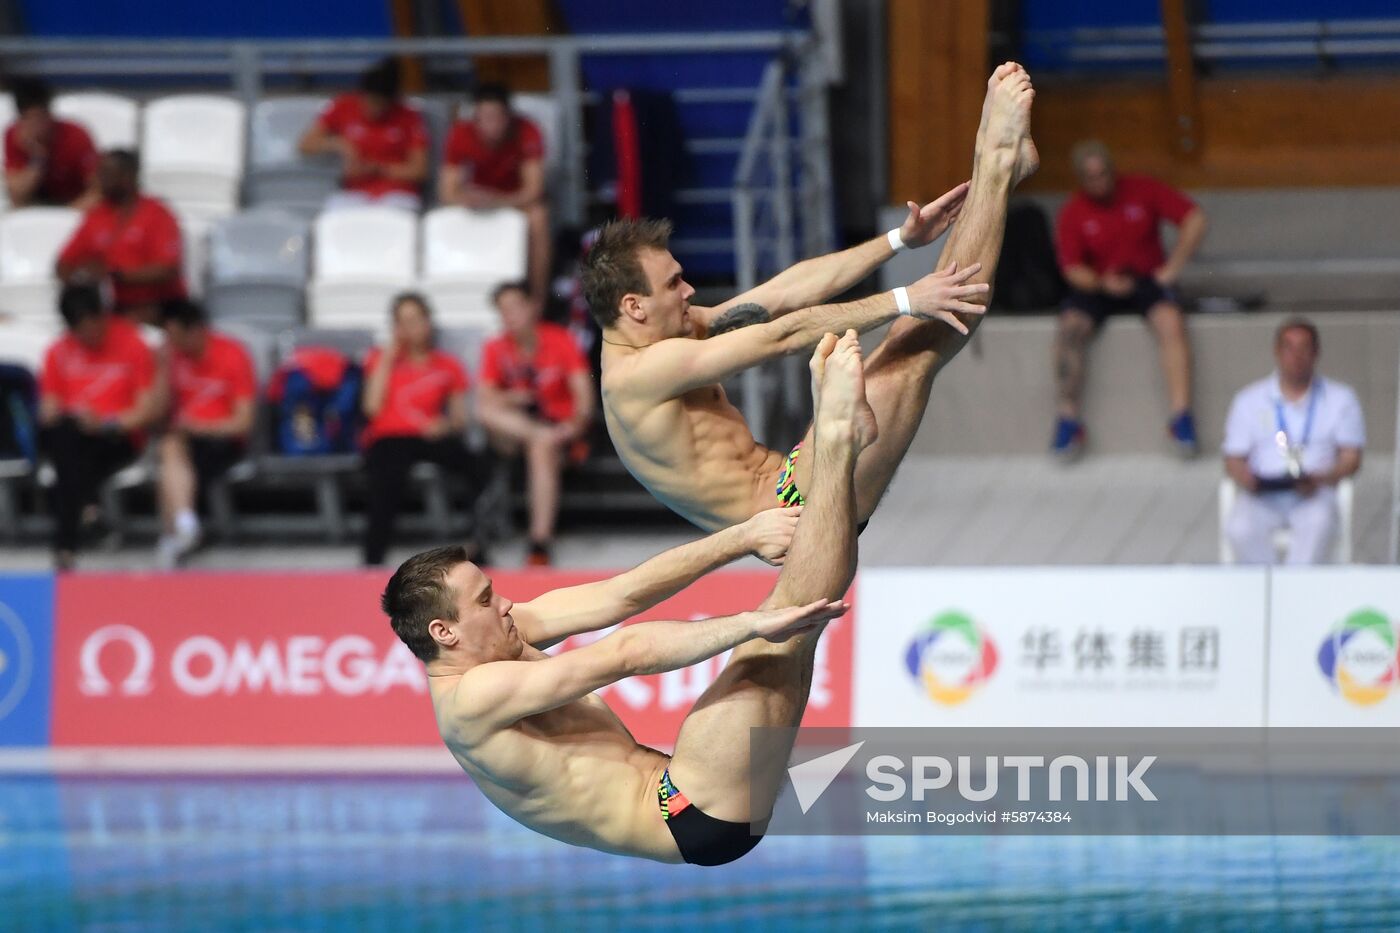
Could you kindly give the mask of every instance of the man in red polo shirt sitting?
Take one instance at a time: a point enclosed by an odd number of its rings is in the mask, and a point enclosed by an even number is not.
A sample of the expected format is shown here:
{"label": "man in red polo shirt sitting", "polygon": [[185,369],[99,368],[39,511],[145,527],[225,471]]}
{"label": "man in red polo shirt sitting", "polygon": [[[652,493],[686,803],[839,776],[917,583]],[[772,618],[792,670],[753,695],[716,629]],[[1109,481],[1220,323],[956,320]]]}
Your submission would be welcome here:
{"label": "man in red polo shirt sitting", "polygon": [[50,110],[52,94],[47,84],[37,79],[19,78],[10,83],[18,119],[5,131],[4,140],[6,184],[11,204],[15,207],[42,205],[67,206],[83,211],[98,200],[99,194],[96,182],[98,155],[89,133],[77,123],[55,119]]}
{"label": "man in red polo shirt sitting", "polygon": [[539,128],[510,109],[509,91],[500,84],[484,84],[474,92],[471,119],[455,121],[448,137],[439,182],[439,202],[479,210],[507,207],[524,211],[528,219],[530,297],[541,304],[545,300],[551,257],[550,223],[545,194],[544,143]]}
{"label": "man in red polo shirt sitting", "polygon": [[252,359],[239,341],[210,329],[204,309],[186,298],[165,302],[160,311],[166,338],[166,357],[172,406],[170,424],[159,445],[158,495],[163,529],[157,547],[157,562],[161,569],[173,569],[199,542],[201,530],[196,507],[199,493],[243,457],[255,418],[256,380]]}
{"label": "man in red polo shirt sitting", "polygon": [[54,516],[53,547],[56,567],[63,571],[73,567],[82,523],[96,522],[99,485],[113,473],[133,461],[145,439],[142,433],[157,412],[155,359],[133,323],[105,312],[97,286],[66,287],[60,296],[60,310],[68,332],[48,349],[41,373],[39,415],[41,448],[55,470],[56,480],[50,502]]}
{"label": "man in red polo shirt sitting", "polygon": [[421,113],[400,99],[400,73],[397,59],[387,58],[361,75],[358,91],[336,96],[304,134],[298,146],[303,154],[339,153],[343,160],[342,190],[326,200],[326,209],[377,204],[417,211],[421,206],[421,189],[428,172],[428,135]]}
{"label": "man in red polo shirt sitting", "polygon": [[493,297],[504,326],[504,334],[486,343],[482,359],[479,416],[497,444],[509,452],[525,451],[530,517],[529,565],[544,566],[550,564],[550,549],[559,505],[561,476],[566,460],[577,464],[587,457],[585,438],[594,411],[594,392],[590,367],[566,328],[540,320],[538,306],[530,299],[522,282],[500,286]]}
{"label": "man in red polo shirt sitting", "polygon": [[155,323],[161,302],[186,295],[181,263],[182,245],[178,221],[159,199],[142,195],[138,186],[139,163],[136,154],[128,150],[112,150],[104,154],[97,170],[102,199],[90,209],[57,259],[57,276],[66,284],[98,283],[110,279],[116,312],[140,323]]}
{"label": "man in red polo shirt sitting", "polygon": [[[1081,453],[1087,436],[1080,415],[1087,345],[1101,324],[1113,313],[1128,312],[1143,315],[1157,338],[1168,391],[1171,415],[1167,430],[1178,452],[1187,457],[1197,454],[1197,436],[1191,410],[1191,354],[1183,315],[1174,289],[1181,272],[1200,244],[1207,225],[1205,214],[1190,198],[1160,181],[1144,176],[1116,175],[1108,149],[1090,140],[1074,147],[1072,158],[1081,187],[1062,208],[1057,225],[1057,244],[1060,267],[1071,289],[1059,316],[1054,352],[1058,415],[1051,447],[1054,454],[1068,461]],[[1178,240],[1169,258],[1164,254],[1159,227],[1164,220],[1179,226]]]}

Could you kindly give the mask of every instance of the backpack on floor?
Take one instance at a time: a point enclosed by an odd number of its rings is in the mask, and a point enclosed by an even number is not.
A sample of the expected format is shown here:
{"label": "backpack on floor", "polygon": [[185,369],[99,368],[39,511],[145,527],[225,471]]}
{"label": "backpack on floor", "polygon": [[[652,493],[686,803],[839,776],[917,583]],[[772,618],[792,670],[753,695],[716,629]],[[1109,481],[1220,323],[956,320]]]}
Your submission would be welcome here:
{"label": "backpack on floor", "polygon": [[296,350],[274,375],[268,391],[269,400],[274,403],[273,438],[276,449],[286,455],[307,456],[355,451],[362,423],[361,409],[362,369],[337,350],[320,347],[305,347]]}
{"label": "backpack on floor", "polygon": [[1017,200],[1009,207],[1006,220],[1004,241],[993,290],[994,309],[1017,312],[1054,311],[1065,295],[1065,284],[1059,269],[1050,222],[1043,209],[1029,200]]}
{"label": "backpack on floor", "polygon": [[27,368],[19,365],[0,363],[0,460],[26,459],[32,463],[37,461],[37,387],[35,378]]}

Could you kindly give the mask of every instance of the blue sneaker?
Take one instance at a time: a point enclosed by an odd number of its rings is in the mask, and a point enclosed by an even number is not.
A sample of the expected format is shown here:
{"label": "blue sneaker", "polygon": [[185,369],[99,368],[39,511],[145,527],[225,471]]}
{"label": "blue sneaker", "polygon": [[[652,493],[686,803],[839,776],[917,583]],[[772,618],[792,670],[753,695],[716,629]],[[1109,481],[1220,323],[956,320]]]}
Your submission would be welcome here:
{"label": "blue sneaker", "polygon": [[1082,455],[1086,439],[1086,432],[1081,422],[1076,419],[1061,416],[1057,418],[1051,448],[1052,455],[1065,462],[1070,462]]}
{"label": "blue sneaker", "polygon": [[1199,452],[1199,445],[1193,417],[1189,410],[1180,413],[1171,420],[1168,426],[1168,430],[1177,453],[1183,459],[1190,459],[1196,457]]}

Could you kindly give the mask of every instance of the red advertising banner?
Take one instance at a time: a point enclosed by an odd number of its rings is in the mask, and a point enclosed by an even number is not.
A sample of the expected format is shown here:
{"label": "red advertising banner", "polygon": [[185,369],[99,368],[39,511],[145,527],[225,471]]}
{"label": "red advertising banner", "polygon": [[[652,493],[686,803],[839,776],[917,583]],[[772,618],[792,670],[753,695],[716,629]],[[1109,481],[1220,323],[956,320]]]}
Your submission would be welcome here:
{"label": "red advertising banner", "polygon": [[[379,571],[335,574],[85,574],[60,577],[56,597],[53,745],[62,746],[418,746],[438,744],[423,666],[394,636],[377,603],[387,576]],[[641,743],[670,746],[688,709],[722,668],[723,656],[682,671],[632,678],[603,689],[602,694]],[[768,594],[777,573],[739,571],[712,575],[638,619],[688,619],[752,609]],[[811,725],[846,725],[850,722],[852,623],[850,616],[830,625],[821,643],[806,720]],[[538,572],[492,572],[497,591],[519,602],[548,590],[597,579],[599,575]],[[572,637],[559,651],[607,635],[601,632]]]}

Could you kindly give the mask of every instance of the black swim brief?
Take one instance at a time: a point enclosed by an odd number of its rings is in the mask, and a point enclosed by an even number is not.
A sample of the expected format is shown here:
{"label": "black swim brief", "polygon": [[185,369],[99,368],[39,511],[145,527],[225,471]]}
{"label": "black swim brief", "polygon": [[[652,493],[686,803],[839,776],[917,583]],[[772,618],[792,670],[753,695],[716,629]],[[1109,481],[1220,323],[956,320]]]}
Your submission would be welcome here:
{"label": "black swim brief", "polygon": [[710,816],[691,803],[674,785],[667,770],[663,773],[658,786],[658,798],[661,815],[672,835],[686,863],[704,866],[718,866],[737,860],[755,847],[763,836],[754,834],[750,823],[721,820]]}

